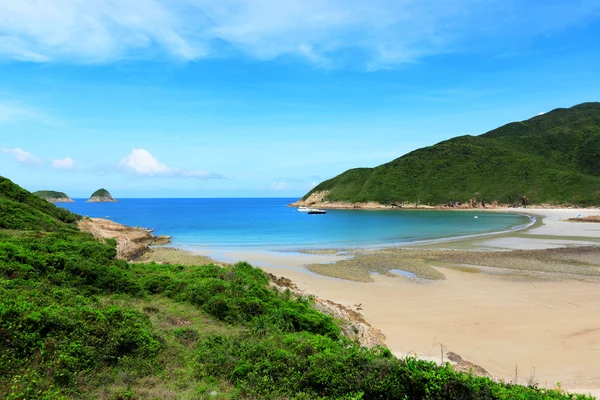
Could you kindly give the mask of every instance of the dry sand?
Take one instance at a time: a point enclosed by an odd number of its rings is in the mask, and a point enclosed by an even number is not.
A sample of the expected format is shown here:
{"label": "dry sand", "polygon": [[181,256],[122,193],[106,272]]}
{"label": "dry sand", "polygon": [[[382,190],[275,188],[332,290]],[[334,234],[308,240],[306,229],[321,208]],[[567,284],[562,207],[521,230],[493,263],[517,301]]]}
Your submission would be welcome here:
{"label": "dry sand", "polygon": [[[567,390],[600,395],[600,278],[595,277],[497,268],[453,268],[449,265],[437,263],[430,265],[445,276],[444,281],[374,275],[371,282],[359,282],[322,276],[306,270],[302,265],[335,261],[344,257],[332,255],[233,252],[219,253],[202,252],[224,262],[246,260],[276,275],[290,278],[301,289],[352,308],[360,305],[366,320],[385,334],[387,346],[397,355],[413,354],[439,361],[441,344],[445,353],[451,351],[484,368],[497,378],[524,383],[534,374],[534,380],[542,386],[555,387],[558,382]],[[510,210],[506,212],[528,212],[544,217],[543,224],[526,231],[437,244],[427,244],[424,248],[491,250],[538,249],[572,246],[600,246],[600,224],[571,222],[564,221],[578,216],[599,215],[599,210],[556,209]]]}

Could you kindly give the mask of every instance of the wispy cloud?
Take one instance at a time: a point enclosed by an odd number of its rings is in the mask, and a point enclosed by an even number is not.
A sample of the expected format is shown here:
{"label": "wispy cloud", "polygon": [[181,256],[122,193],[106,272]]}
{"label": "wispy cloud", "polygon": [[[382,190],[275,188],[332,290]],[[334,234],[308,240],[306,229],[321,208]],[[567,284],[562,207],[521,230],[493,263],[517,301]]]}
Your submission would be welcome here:
{"label": "wispy cloud", "polygon": [[283,182],[273,182],[271,186],[271,189],[277,191],[281,191],[288,190],[290,187],[287,183]]}
{"label": "wispy cloud", "polygon": [[[0,99],[0,123],[10,123],[10,122],[26,120],[33,121],[47,125],[56,125],[57,121],[54,116],[50,115],[43,111],[18,102],[11,101],[7,101]],[[1,30],[0,32],[0,43],[1,41]],[[0,20],[2,18],[0,14]],[[0,52],[0,58],[1,56],[1,50]]]}
{"label": "wispy cloud", "polygon": [[72,169],[74,166],[74,161],[70,156],[69,158],[68,156],[63,159],[54,159],[52,162],[52,167],[58,169]]}
{"label": "wispy cloud", "polygon": [[454,51],[458,48],[478,46],[484,49],[492,44],[483,37],[501,38],[515,35],[528,36],[545,34],[593,17],[600,8],[597,1],[583,0],[578,8],[567,2],[553,1],[525,4],[515,0],[428,0],[286,0],[70,0],[38,1],[4,0],[0,5],[0,55],[5,58],[38,62],[58,61],[75,62],[107,62],[120,59],[143,58],[164,54],[183,60],[194,60],[206,57],[227,57],[240,53],[262,60],[286,56],[298,57],[318,66],[331,67],[346,63],[350,55],[360,54],[363,66],[374,69],[417,60],[424,56]]}
{"label": "wispy cloud", "polygon": [[2,148],[0,151],[6,154],[10,154],[14,156],[17,162],[24,164],[28,164],[33,165],[42,163],[42,160],[33,154],[25,151],[20,148],[6,149],[8,148]]}
{"label": "wispy cloud", "polygon": [[30,108],[21,105],[17,105],[8,103],[0,103],[0,123],[7,122],[23,118],[35,116],[37,112]]}
{"label": "wispy cloud", "polygon": [[154,177],[166,176],[175,177],[206,179],[225,179],[223,175],[216,173],[200,170],[189,170],[170,167],[162,163],[153,155],[147,150],[140,148],[134,148],[129,154],[120,161],[119,166],[126,171],[139,175]]}

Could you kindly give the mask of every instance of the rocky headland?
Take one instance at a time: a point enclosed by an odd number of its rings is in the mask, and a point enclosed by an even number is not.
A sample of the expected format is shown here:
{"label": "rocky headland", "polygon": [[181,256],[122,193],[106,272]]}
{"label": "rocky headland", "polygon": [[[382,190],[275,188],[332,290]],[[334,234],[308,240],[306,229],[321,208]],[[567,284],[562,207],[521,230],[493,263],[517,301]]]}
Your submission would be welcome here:
{"label": "rocky headland", "polygon": [[168,236],[156,236],[152,234],[152,230],[144,228],[127,226],[106,219],[85,217],[78,222],[78,226],[81,231],[90,233],[95,237],[101,239],[115,239],[117,243],[117,258],[128,260],[132,260],[143,255],[148,250],[151,245],[162,245],[169,244],[172,239]]}
{"label": "rocky headland", "polygon": [[512,203],[504,203],[496,201],[488,202],[475,197],[465,202],[457,201],[449,201],[445,203],[432,205],[415,203],[416,202],[392,202],[388,204],[384,204],[372,201],[370,202],[358,202],[332,201],[328,200],[329,191],[325,190],[312,193],[307,197],[290,204],[289,207],[310,207],[326,209],[389,210],[398,210],[402,209],[411,210],[417,209],[421,210],[432,209],[442,210],[446,209],[450,210],[471,209],[499,209],[518,208],[543,209],[582,208],[581,206],[566,204],[531,204],[528,198],[524,197],[519,197]]}

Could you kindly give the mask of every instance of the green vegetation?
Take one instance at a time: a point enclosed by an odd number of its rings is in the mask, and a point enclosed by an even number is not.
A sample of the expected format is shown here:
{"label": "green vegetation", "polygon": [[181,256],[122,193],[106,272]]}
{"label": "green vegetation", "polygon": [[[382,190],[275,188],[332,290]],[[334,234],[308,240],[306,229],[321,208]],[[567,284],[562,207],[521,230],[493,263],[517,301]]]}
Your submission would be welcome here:
{"label": "green vegetation", "polygon": [[32,193],[44,199],[66,199],[64,200],[70,199],[68,195],[62,192],[53,191],[47,190],[40,190]]}
{"label": "green vegetation", "polygon": [[329,191],[326,201],[365,202],[372,201],[384,204],[405,202],[430,205],[463,203],[475,198],[486,203],[497,201],[504,204],[525,203],[548,203],[586,205],[600,205],[600,103],[585,103],[568,109],[559,109],[523,122],[511,123],[480,136],[461,136],[415,151],[375,168],[362,168],[349,170],[315,187],[303,199],[316,192]]}
{"label": "green vegetation", "polygon": [[0,229],[55,231],[66,228],[81,217],[57,207],[19,187],[6,178],[0,176]]}
{"label": "green vegetation", "polygon": [[[310,298],[297,298],[269,287],[267,275],[244,262],[225,268],[214,265],[190,266],[147,263],[133,264],[115,259],[115,241],[100,242],[77,230],[74,224],[78,217],[61,210],[4,179],[0,182],[2,211],[8,203],[12,208],[0,215],[0,313],[0,396],[9,399],[69,399],[73,398],[130,399],[277,398],[313,399],[326,398],[352,399],[588,399],[581,395],[568,395],[559,391],[501,383],[456,372],[448,365],[441,367],[429,362],[414,359],[398,360],[385,348],[365,349],[342,336],[335,320],[316,311]],[[14,209],[21,214],[18,219],[9,212]]]}
{"label": "green vegetation", "polygon": [[89,197],[108,197],[112,198],[112,197],[108,191],[106,189],[102,188],[97,190]]}

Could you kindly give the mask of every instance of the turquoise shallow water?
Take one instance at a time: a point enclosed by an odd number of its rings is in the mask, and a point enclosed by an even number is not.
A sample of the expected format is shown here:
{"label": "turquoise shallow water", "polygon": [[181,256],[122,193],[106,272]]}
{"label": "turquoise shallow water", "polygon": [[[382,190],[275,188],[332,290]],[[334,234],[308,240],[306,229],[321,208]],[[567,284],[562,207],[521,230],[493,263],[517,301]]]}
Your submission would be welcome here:
{"label": "turquoise shallow water", "polygon": [[356,247],[399,244],[409,242],[478,234],[515,229],[529,223],[531,219],[522,215],[469,211],[377,211],[331,210],[325,215],[308,215],[286,206],[297,199],[123,199],[117,203],[85,203],[85,199],[75,199],[76,203],[62,203],[61,206],[79,214],[110,219],[123,224],[153,228],[157,234],[171,235],[176,246],[221,249],[241,249],[286,250],[305,248]]}

